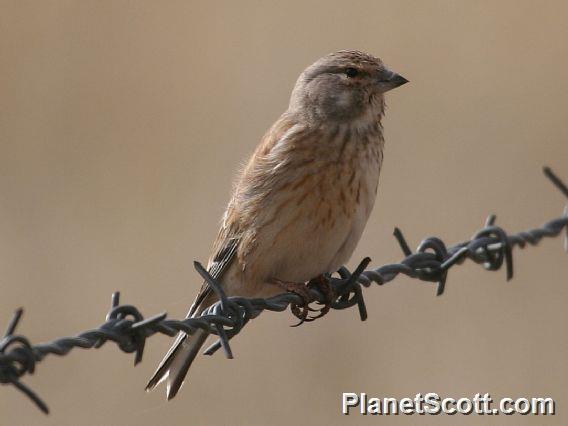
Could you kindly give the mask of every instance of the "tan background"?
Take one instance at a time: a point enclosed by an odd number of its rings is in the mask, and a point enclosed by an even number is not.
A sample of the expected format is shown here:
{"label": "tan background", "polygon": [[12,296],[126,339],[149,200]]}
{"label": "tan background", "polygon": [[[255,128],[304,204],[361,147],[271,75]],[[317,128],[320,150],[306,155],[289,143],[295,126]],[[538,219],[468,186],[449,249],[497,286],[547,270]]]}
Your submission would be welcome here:
{"label": "tan background", "polygon": [[[362,49],[378,55],[412,82],[388,95],[386,159],[380,186],[380,199],[350,266],[369,254],[376,266],[402,258],[391,233],[395,225],[402,228],[414,247],[424,236],[437,235],[452,244],[474,234],[488,213],[497,212],[500,224],[511,232],[535,226],[560,214],[564,200],[541,175],[541,165],[549,164],[568,180],[568,33],[566,1],[372,1],[273,2],[1,1],[0,26],[0,324],[6,324],[14,308],[25,305],[26,315],[19,330],[36,342],[73,334],[102,322],[114,289],[149,315],[165,310],[177,317],[183,316],[199,284],[191,260],[205,261],[236,170],[274,119],[285,109],[291,88],[300,70],[323,54],[343,48]],[[559,239],[516,253],[516,279],[506,284],[503,271],[492,274],[470,263],[451,271],[446,295],[435,299],[433,286],[402,278],[387,287],[367,290],[368,322],[359,322],[356,310],[334,312],[320,322],[292,330],[290,314],[265,314],[233,342],[236,359],[228,362],[221,354],[199,360],[180,396],[172,403],[165,403],[162,391],[146,395],[142,388],[171,340],[161,336],[148,341],[144,362],[138,368],[112,345],[96,351],[76,351],[63,359],[50,357],[26,380],[48,403],[53,413],[46,418],[14,389],[0,386],[0,424],[50,425],[307,424],[516,424],[566,424],[567,382],[568,266]],[[553,418],[460,416],[368,418],[357,415],[340,417],[340,396],[345,391],[400,397],[429,392],[458,397],[490,392],[494,397],[551,396],[557,400],[559,415]]]}

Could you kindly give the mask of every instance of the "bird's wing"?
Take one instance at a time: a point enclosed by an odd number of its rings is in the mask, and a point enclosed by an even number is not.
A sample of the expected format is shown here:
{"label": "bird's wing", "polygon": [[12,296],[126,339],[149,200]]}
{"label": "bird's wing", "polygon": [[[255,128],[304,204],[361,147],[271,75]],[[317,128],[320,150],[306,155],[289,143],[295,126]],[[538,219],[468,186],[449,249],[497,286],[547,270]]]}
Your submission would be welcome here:
{"label": "bird's wing", "polygon": [[[249,224],[245,223],[239,212],[243,210],[242,199],[251,199],[250,195],[242,197],[235,193],[225,212],[223,223],[213,246],[213,255],[209,261],[208,270],[214,279],[219,280],[235,258],[242,235],[241,229],[246,228]],[[259,166],[274,147],[278,141],[294,125],[285,113],[266,133],[240,176],[241,182],[235,187],[250,186],[241,184],[245,181],[256,181],[264,184],[264,179],[250,177],[258,172]],[[205,281],[189,311],[188,317],[194,315],[202,303],[213,291]],[[255,192],[262,193],[263,189],[259,189]]]}
{"label": "bird's wing", "polygon": [[[237,250],[239,239],[237,238],[227,238],[222,246],[212,259],[209,266],[208,271],[214,280],[219,280],[234,258]],[[202,303],[211,293],[212,289],[208,283],[205,280],[189,311],[187,316],[190,317],[195,314],[196,311]]]}
{"label": "bird's wing", "polygon": [[[208,271],[213,278],[218,281],[222,279],[223,275],[235,260],[243,255],[242,248],[248,249],[255,231],[251,231],[256,216],[252,213],[254,204],[259,200],[267,197],[271,189],[270,180],[266,178],[266,172],[274,169],[274,159],[269,155],[277,143],[293,125],[284,114],[272,127],[267,133],[242,172],[224,216],[222,224],[212,249],[213,254],[208,263]],[[162,380],[167,379],[167,391],[168,399],[173,398],[178,391],[191,364],[207,338],[208,332],[202,329],[198,329],[189,335],[183,332],[178,333],[175,341],[148,383],[146,389],[151,390]],[[204,282],[188,313],[188,317],[196,316],[212,299],[212,288]]]}
{"label": "bird's wing", "polygon": [[[240,239],[238,231],[238,225],[235,219],[235,207],[232,199],[223,218],[223,222],[213,246],[212,255],[208,263],[208,271],[214,280],[220,280],[223,274],[231,264],[235,257]],[[193,316],[200,307],[202,303],[206,300],[213,290],[205,280],[187,315],[189,317]]]}
{"label": "bird's wing", "polygon": [[[167,392],[168,399],[173,398],[178,391],[192,362],[209,334],[201,329],[197,329],[189,336],[184,332],[179,332],[174,342],[159,365],[156,371],[146,386],[146,390],[151,390],[164,379],[168,379]],[[233,260],[238,246],[239,238],[229,236],[233,227],[226,225],[228,221],[225,220],[214,245],[213,251],[214,255],[209,262],[208,271],[215,280],[219,280]],[[212,289],[205,280],[186,317],[191,318],[201,307],[204,302],[212,292]],[[232,209],[229,205],[225,218]]]}

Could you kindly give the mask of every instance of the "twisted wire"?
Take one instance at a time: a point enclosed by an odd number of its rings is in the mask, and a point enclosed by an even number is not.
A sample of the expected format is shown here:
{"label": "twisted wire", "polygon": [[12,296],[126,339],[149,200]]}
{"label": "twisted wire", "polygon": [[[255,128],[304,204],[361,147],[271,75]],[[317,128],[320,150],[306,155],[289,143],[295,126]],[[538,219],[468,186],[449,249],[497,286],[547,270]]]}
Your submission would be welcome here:
{"label": "twisted wire", "polygon": [[[300,305],[304,302],[300,295],[293,293],[285,293],[267,299],[235,297],[227,297],[219,283],[214,280],[199,262],[194,262],[195,269],[211,286],[220,300],[206,310],[200,317],[181,320],[168,319],[165,312],[145,319],[134,305],[121,305],[119,292],[112,294],[111,307],[102,325],[72,337],[64,337],[45,343],[34,345],[23,335],[14,334],[24,309],[17,309],[0,343],[0,383],[12,385],[30,398],[40,410],[47,414],[49,409],[36,393],[20,381],[23,376],[34,373],[36,364],[49,355],[64,356],[76,347],[85,349],[98,348],[108,342],[114,342],[124,353],[134,353],[134,364],[141,362],[147,338],[157,334],[174,336],[180,331],[190,333],[200,328],[218,336],[218,340],[205,350],[204,354],[211,355],[222,347],[227,358],[234,357],[228,341],[240,332],[246,324],[266,310],[276,312],[284,311],[292,304]],[[507,281],[513,277],[512,248],[538,244],[541,239],[556,237],[565,229],[565,248],[568,252],[568,206],[561,216],[546,223],[540,227],[509,235],[501,228],[495,225],[496,216],[490,214],[483,228],[467,241],[448,247],[437,236],[424,239],[413,254],[400,229],[395,228],[394,235],[405,257],[400,263],[389,264],[370,270],[365,270],[371,260],[366,257],[352,273],[344,266],[330,280],[335,296],[330,308],[345,309],[357,305],[361,320],[367,320],[367,312],[361,287],[369,287],[373,282],[381,286],[393,280],[400,274],[426,282],[436,283],[436,295],[444,294],[449,269],[469,259],[491,271],[497,271],[505,264]],[[546,166],[543,172],[568,200],[568,187]],[[315,287],[309,290],[314,301],[324,302],[326,296]]]}

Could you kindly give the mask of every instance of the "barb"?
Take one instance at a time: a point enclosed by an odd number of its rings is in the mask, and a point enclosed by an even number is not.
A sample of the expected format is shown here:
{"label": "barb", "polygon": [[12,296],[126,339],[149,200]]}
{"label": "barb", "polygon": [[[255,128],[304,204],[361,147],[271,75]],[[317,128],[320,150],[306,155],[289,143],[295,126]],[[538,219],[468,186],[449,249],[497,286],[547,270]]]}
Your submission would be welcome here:
{"label": "barb", "polygon": [[[23,336],[14,334],[23,314],[23,309],[17,309],[0,344],[0,383],[12,385],[31,399],[42,412],[49,413],[48,407],[35,392],[20,381],[23,376],[34,372],[36,364],[49,354],[63,356],[75,348],[98,348],[110,341],[116,343],[121,351],[135,354],[134,364],[141,362],[146,339],[156,334],[176,335],[179,331],[190,332],[200,328],[218,336],[219,340],[209,347],[204,353],[210,356],[222,347],[227,358],[233,357],[229,342],[252,319],[256,318],[265,310],[279,312],[286,310],[290,304],[302,304],[302,297],[293,293],[286,293],[266,299],[250,299],[239,297],[227,297],[222,288],[199,263],[195,262],[196,271],[209,283],[221,299],[199,317],[182,320],[168,319],[165,312],[146,319],[135,306],[121,305],[118,291],[112,295],[111,306],[104,323],[98,327],[71,337],[62,338],[43,344],[33,345]],[[565,247],[568,252],[568,206],[563,214],[538,228],[509,235],[501,228],[495,225],[496,216],[491,215],[487,218],[484,228],[473,235],[472,239],[447,248],[442,240],[435,237],[425,238],[413,254],[401,231],[396,227],[394,235],[406,257],[399,263],[385,265],[372,270],[365,270],[371,259],[365,258],[352,273],[343,266],[331,280],[337,298],[331,304],[332,309],[346,309],[357,304],[361,321],[367,320],[367,312],[361,287],[368,287],[374,282],[381,286],[393,280],[400,274],[422,281],[436,283],[438,297],[444,293],[449,269],[469,259],[491,271],[499,270],[505,263],[507,280],[513,277],[512,249],[516,247],[523,248],[528,244],[535,245],[544,237],[556,237],[565,229]],[[568,187],[546,166],[543,172],[568,199]],[[324,302],[326,296],[313,287],[310,291],[315,301]]]}

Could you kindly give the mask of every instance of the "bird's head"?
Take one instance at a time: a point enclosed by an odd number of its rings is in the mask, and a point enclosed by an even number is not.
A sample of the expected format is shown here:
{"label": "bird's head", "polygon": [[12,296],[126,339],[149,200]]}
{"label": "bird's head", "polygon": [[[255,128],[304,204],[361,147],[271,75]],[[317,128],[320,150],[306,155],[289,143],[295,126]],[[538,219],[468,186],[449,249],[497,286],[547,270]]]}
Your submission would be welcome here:
{"label": "bird's head", "polygon": [[296,112],[307,115],[312,119],[321,120],[353,120],[366,115],[374,117],[380,117],[384,109],[383,93],[409,82],[405,78],[391,71],[377,57],[358,51],[340,51],[324,56],[304,70],[297,81],[291,97],[290,110]]}

